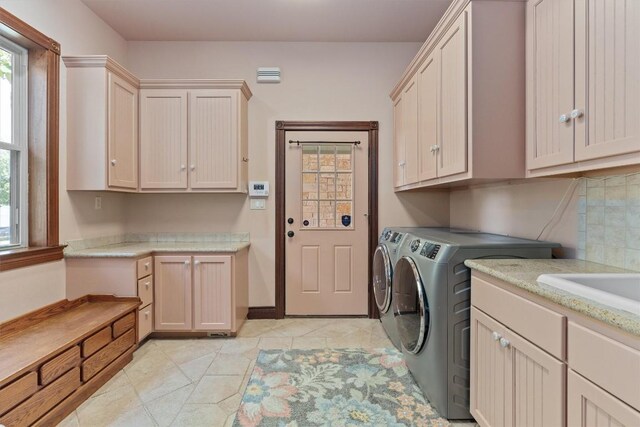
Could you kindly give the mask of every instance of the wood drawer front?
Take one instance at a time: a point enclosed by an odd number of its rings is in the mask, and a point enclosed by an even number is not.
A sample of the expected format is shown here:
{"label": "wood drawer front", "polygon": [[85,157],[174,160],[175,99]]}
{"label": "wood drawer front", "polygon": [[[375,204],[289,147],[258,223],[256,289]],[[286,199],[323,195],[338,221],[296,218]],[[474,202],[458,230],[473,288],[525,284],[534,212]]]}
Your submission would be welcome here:
{"label": "wood drawer front", "polygon": [[147,257],[137,261],[137,278],[140,279],[153,273],[153,266],[152,257]]}
{"label": "wood drawer front", "polygon": [[138,280],[138,295],[142,302],[140,307],[144,307],[153,302],[153,274],[146,277]]}
{"label": "wood drawer front", "polygon": [[142,340],[152,332],[153,326],[153,304],[151,304],[139,310],[138,315],[138,342],[142,341]]}
{"label": "wood drawer front", "polygon": [[30,372],[1,389],[0,390],[0,416],[36,392],[38,388],[38,376],[36,372]]}
{"label": "wood drawer front", "polygon": [[569,322],[568,333],[568,355],[570,368],[636,409],[640,410],[640,351],[627,346],[573,322]]}
{"label": "wood drawer front", "polygon": [[80,368],[76,367],[36,393],[27,400],[5,415],[0,418],[0,423],[8,427],[31,425],[77,389],[81,386],[80,375]]}
{"label": "wood drawer front", "polygon": [[80,352],[80,347],[76,345],[44,364],[40,369],[40,382],[42,386],[47,385],[55,380],[72,368],[79,366],[81,361]]}
{"label": "wood drawer front", "polygon": [[136,319],[136,316],[134,312],[132,312],[113,323],[113,338],[116,338],[120,336],[128,330],[134,327]]}
{"label": "wood drawer front", "polygon": [[86,360],[82,365],[82,380],[87,381],[108,365],[115,360],[135,343],[136,335],[134,330],[128,330],[125,334],[118,338]]}
{"label": "wood drawer front", "polygon": [[111,326],[107,326],[107,327],[99,331],[99,332],[88,338],[82,343],[82,354],[85,358],[90,356],[103,347],[109,343],[112,339],[112,330]]}
{"label": "wood drawer front", "polygon": [[472,304],[487,314],[505,325],[512,330],[559,359],[566,360],[566,317],[492,284],[476,277],[472,277]]}

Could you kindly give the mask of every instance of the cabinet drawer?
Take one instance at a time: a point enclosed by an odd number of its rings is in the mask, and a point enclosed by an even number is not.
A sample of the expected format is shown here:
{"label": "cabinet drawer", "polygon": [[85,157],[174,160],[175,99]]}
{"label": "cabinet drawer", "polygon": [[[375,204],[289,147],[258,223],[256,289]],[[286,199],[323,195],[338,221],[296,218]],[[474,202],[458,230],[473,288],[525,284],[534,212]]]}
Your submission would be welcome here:
{"label": "cabinet drawer", "polygon": [[573,322],[569,322],[568,333],[568,347],[569,365],[572,369],[636,409],[640,409],[640,352],[634,349],[579,325]]}
{"label": "cabinet drawer", "polygon": [[80,378],[80,369],[76,367],[49,385],[42,389],[11,411],[0,418],[0,424],[8,426],[27,426],[33,423],[72,393],[81,385]]}
{"label": "cabinet drawer", "polygon": [[40,369],[40,381],[41,385],[46,385],[58,378],[72,368],[78,366],[80,363],[80,347],[76,345],[44,364]]}
{"label": "cabinet drawer", "polygon": [[6,386],[0,390],[0,416],[36,392],[38,388],[38,377],[36,372],[31,372]]}
{"label": "cabinet drawer", "polygon": [[152,274],[153,268],[153,266],[152,257],[147,257],[137,261],[137,278],[140,279],[148,275]]}
{"label": "cabinet drawer", "polygon": [[153,302],[153,277],[154,276],[150,275],[146,277],[138,280],[138,295],[142,302],[140,307],[144,307]]}
{"label": "cabinet drawer", "polygon": [[113,323],[113,338],[117,338],[135,325],[135,318],[136,316],[134,312],[132,312]]}
{"label": "cabinet drawer", "polygon": [[82,344],[82,354],[85,358],[90,356],[110,342],[112,338],[112,329],[110,325],[95,334],[85,340]]}
{"label": "cabinet drawer", "polygon": [[86,360],[82,365],[82,380],[87,381],[116,359],[133,345],[135,344],[135,330],[128,330],[125,334],[118,338]]}
{"label": "cabinet drawer", "polygon": [[138,315],[138,342],[142,341],[142,340],[152,332],[153,312],[153,304],[151,304],[139,310]]}
{"label": "cabinet drawer", "polygon": [[492,284],[477,277],[472,277],[472,304],[481,310],[538,346],[561,360],[565,360],[566,352],[565,338],[566,334],[566,317]]}

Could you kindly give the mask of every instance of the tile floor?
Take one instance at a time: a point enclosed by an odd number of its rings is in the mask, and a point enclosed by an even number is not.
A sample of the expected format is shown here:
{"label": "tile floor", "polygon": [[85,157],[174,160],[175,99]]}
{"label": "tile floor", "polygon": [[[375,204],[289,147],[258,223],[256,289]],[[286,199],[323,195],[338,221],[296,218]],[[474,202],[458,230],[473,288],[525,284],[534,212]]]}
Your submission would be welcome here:
{"label": "tile floor", "polygon": [[63,421],[62,426],[137,426],[228,426],[232,424],[245,387],[260,349],[298,348],[307,349],[330,347],[338,348],[385,347],[392,345],[386,336],[379,321],[366,319],[286,319],[282,320],[255,320],[247,321],[236,338],[189,339],[176,340],[152,339],[143,344],[134,355],[134,360]]}

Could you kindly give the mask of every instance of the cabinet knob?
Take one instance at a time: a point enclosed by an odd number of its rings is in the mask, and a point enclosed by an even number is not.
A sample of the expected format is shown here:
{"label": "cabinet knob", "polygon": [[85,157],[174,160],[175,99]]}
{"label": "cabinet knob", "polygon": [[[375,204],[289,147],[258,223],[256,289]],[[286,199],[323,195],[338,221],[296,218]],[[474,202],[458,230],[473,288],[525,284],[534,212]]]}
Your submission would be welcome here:
{"label": "cabinet knob", "polygon": [[499,342],[501,347],[503,348],[507,348],[510,344],[510,341],[504,338],[500,338]]}
{"label": "cabinet knob", "polygon": [[398,163],[399,166],[404,167],[406,163],[405,161],[402,161]]}
{"label": "cabinet knob", "polygon": [[145,318],[148,318],[150,314],[150,311],[146,311],[145,313],[144,311]]}
{"label": "cabinet knob", "polygon": [[148,270],[150,266],[150,263],[148,262],[144,264],[145,269]]}
{"label": "cabinet knob", "polygon": [[194,265],[196,266],[200,265],[200,261],[199,260],[195,260],[197,261],[194,261]]}
{"label": "cabinet knob", "polygon": [[185,165],[181,165],[181,169],[183,172],[186,168],[186,166]]}
{"label": "cabinet knob", "polygon": [[246,157],[242,157],[242,161],[244,162],[248,162],[249,160],[250,159]]}
{"label": "cabinet knob", "polygon": [[499,333],[494,331],[491,335],[492,339],[495,341],[496,341],[500,340],[501,336]]}
{"label": "cabinet knob", "polygon": [[190,264],[190,262],[191,261],[187,260],[185,261],[184,262],[185,267],[186,266]]}
{"label": "cabinet knob", "polygon": [[149,289],[150,287],[150,282],[146,282],[145,285],[146,289]]}
{"label": "cabinet knob", "polygon": [[573,120],[574,119],[581,117],[583,115],[583,111],[579,109],[575,109],[571,111],[570,116]]}
{"label": "cabinet knob", "polygon": [[570,120],[570,116],[566,114],[562,114],[559,118],[559,122],[561,123],[565,123],[569,121]]}
{"label": "cabinet knob", "polygon": [[195,165],[191,164],[193,165],[190,165],[190,170],[193,171],[195,170]]}
{"label": "cabinet knob", "polygon": [[112,159],[111,162],[112,165],[115,166],[117,162],[117,161],[116,159]]}

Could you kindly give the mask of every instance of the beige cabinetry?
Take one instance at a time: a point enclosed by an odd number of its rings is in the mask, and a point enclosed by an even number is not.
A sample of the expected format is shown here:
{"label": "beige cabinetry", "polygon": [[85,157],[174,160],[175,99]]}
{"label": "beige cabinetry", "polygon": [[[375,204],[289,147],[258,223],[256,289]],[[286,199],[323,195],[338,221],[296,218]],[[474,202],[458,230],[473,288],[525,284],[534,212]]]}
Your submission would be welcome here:
{"label": "beige cabinetry", "polygon": [[138,184],[138,79],[114,61],[104,55],[103,56],[62,57],[67,69],[67,108],[69,112],[67,123],[67,189],[72,190],[137,191]]}
{"label": "beige cabinetry", "polygon": [[640,3],[632,1],[586,0],[528,0],[527,8],[527,175],[534,177],[637,164],[640,153],[640,85],[637,77],[640,73],[640,45],[634,41],[640,39]]}
{"label": "beige cabinetry", "polygon": [[244,81],[234,81],[196,84],[188,81],[142,81],[141,82],[141,123],[140,161],[141,190],[145,192],[184,191],[247,192],[248,151],[247,146],[247,103],[251,94]]}
{"label": "beige cabinetry", "polygon": [[200,331],[222,332],[235,334],[247,317],[248,303],[247,251],[243,250],[234,254],[212,255],[199,254],[189,255],[169,255],[155,256],[155,327],[155,331],[179,331],[183,332]]}
{"label": "beige cabinetry", "polygon": [[391,94],[395,108],[394,133],[396,178],[395,183],[396,191],[435,186],[451,186],[524,177],[525,92],[524,73],[525,60],[523,48],[525,32],[522,23],[525,13],[525,4],[518,2],[486,2],[470,0],[455,0],[451,5],[408,68]]}

